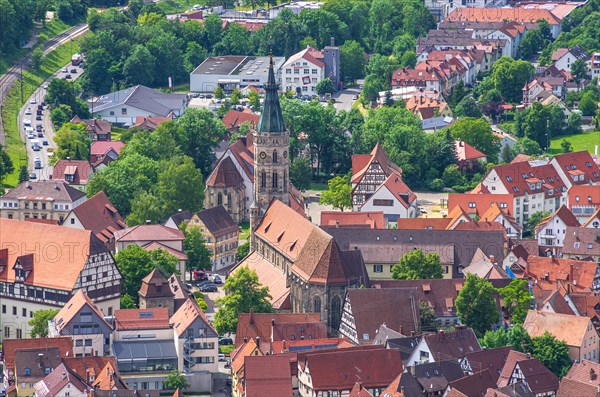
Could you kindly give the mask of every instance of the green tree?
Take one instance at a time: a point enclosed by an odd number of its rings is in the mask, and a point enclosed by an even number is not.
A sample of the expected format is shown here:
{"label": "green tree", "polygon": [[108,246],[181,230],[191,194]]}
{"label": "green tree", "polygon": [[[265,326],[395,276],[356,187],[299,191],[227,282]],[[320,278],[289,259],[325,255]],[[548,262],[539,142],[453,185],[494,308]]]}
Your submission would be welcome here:
{"label": "green tree", "polygon": [[232,105],[239,105],[240,103],[241,94],[239,90],[240,89],[235,88],[232,92],[230,99],[231,106]]}
{"label": "green tree", "polygon": [[420,325],[420,332],[434,332],[437,330],[435,313],[433,308],[428,301],[419,301]]}
{"label": "green tree", "polygon": [[21,183],[29,180],[29,174],[26,166],[22,165],[24,166],[20,166],[19,173],[19,178],[18,176],[19,183]]}
{"label": "green tree", "polygon": [[519,44],[518,52],[521,59],[531,59],[541,49],[544,44],[544,39],[542,34],[537,28],[532,30],[528,30],[525,35]]}
{"label": "green tree", "polygon": [[342,211],[346,208],[350,208],[352,206],[351,197],[351,193],[352,189],[349,183],[349,178],[337,176],[328,181],[328,189],[321,193],[320,204],[330,205]]}
{"label": "green tree", "polygon": [[522,99],[522,87],[529,79],[533,75],[534,69],[530,62],[522,60],[515,60],[509,57],[502,57],[493,64],[491,76],[494,88],[498,89],[502,96],[507,102],[516,103],[520,103]]}
{"label": "green tree", "polygon": [[116,264],[123,278],[123,293],[137,298],[142,279],[148,275],[155,268],[159,270],[165,277],[169,277],[172,273],[178,273],[177,269],[178,259],[169,253],[161,249],[150,251],[144,249],[137,245],[133,244],[125,248],[120,250],[115,257]]}
{"label": "green tree", "polygon": [[322,96],[329,93],[330,94],[334,93],[334,88],[332,80],[329,78],[325,78],[323,79],[317,83],[316,87],[317,93],[318,95]]}
{"label": "green tree", "polygon": [[173,213],[181,209],[189,210],[195,212],[202,209],[204,198],[204,184],[202,175],[199,169],[195,167],[193,161],[189,156],[172,158],[165,166],[164,170],[158,175],[158,179],[156,187],[156,194],[161,203],[165,213]]}
{"label": "green tree", "polygon": [[386,82],[382,77],[377,75],[370,74],[364,79],[363,89],[361,93],[361,96],[370,102],[378,101],[379,96],[379,92],[387,90],[388,86]]}
{"label": "green tree", "polygon": [[524,226],[525,226],[525,232],[533,235],[535,232],[535,228],[540,224],[542,220],[551,214],[550,211],[545,212],[541,211],[536,211],[527,219]]}
{"label": "green tree", "polygon": [[176,389],[182,390],[186,389],[190,387],[190,385],[187,381],[184,375],[176,370],[173,370],[165,379],[163,382],[163,389],[168,390],[178,390]]}
{"label": "green tree", "polygon": [[582,118],[580,114],[576,112],[572,112],[568,115],[567,122],[568,133],[572,134],[579,133],[581,132]]}
{"label": "green tree", "polygon": [[249,105],[256,111],[260,111],[261,107],[260,103],[260,99],[258,93],[253,90],[249,90],[248,93],[247,97]]}
{"label": "green tree", "polygon": [[461,79],[454,87],[451,92],[448,102],[449,106],[456,112],[455,108],[467,95],[467,91],[465,87],[464,83]]}
{"label": "green tree", "polygon": [[518,139],[513,149],[515,153],[519,154],[520,153],[528,155],[540,155],[542,152],[542,150],[537,142],[527,137],[523,137]]}
{"label": "green tree", "polygon": [[504,306],[506,311],[512,320],[512,324],[522,324],[525,319],[527,312],[531,307],[532,299],[531,295],[528,289],[528,281],[525,279],[512,279],[509,285],[497,290],[504,301]]}
{"label": "green tree", "polygon": [[472,328],[478,336],[482,336],[491,328],[492,324],[497,323],[501,317],[494,298],[494,288],[490,282],[473,274],[468,274],[462,288],[459,292],[455,302],[455,304],[460,321],[464,324]]}
{"label": "green tree", "polygon": [[404,53],[401,58],[401,62],[400,62],[402,67],[413,68],[416,66],[417,62],[417,57],[415,51],[411,50]]}
{"label": "green tree", "polygon": [[455,108],[454,113],[454,117],[462,117],[479,118],[484,117],[475,99],[471,95],[467,95],[459,102]]}
{"label": "green tree", "polygon": [[578,109],[581,111],[583,116],[592,116],[596,114],[598,108],[597,106],[598,102],[591,94],[586,92],[583,95],[578,105]]}
{"label": "green tree", "polygon": [[131,226],[136,225],[144,224],[148,222],[155,224],[168,215],[168,213],[164,210],[158,197],[151,192],[141,191],[137,191],[131,200],[131,212],[126,217],[126,223]]}
{"label": "green tree", "polygon": [[63,104],[59,106],[52,109],[50,113],[51,120],[56,128],[61,128],[64,124],[68,122],[72,119],[73,115],[72,109],[68,106]]}
{"label": "green tree", "polygon": [[44,53],[43,52],[40,48],[37,48],[32,52],[31,57],[31,67],[37,70],[40,66],[44,57]]}
{"label": "green tree", "polygon": [[509,344],[514,350],[525,353],[532,353],[533,349],[532,340],[528,333],[521,324],[517,324],[507,330],[507,335]]}
{"label": "green tree", "polygon": [[184,70],[188,73],[190,73],[207,58],[208,55],[206,49],[199,44],[193,41],[188,43],[183,57]]}
{"label": "green tree", "polygon": [[34,312],[32,319],[28,321],[28,325],[32,327],[31,332],[31,337],[34,338],[39,337],[44,338],[48,336],[48,321],[53,320],[60,310],[56,309],[44,309],[42,310],[38,310]]}
{"label": "green tree", "polygon": [[224,91],[221,85],[217,85],[213,92],[214,97],[218,99],[222,99],[226,96],[225,95]]}
{"label": "green tree", "polygon": [[568,153],[572,152],[572,146],[571,142],[565,139],[562,139],[560,144],[562,149],[563,153]]}
{"label": "green tree", "polygon": [[459,186],[465,184],[465,177],[462,173],[459,168],[456,164],[451,164],[446,167],[443,173],[442,178],[443,183],[444,181],[444,186],[451,188],[454,186]]}
{"label": "green tree", "polygon": [[584,80],[589,77],[588,76],[588,69],[586,63],[586,62],[581,59],[576,59],[571,66],[571,74],[573,78],[573,79],[578,85]]}
{"label": "green tree", "polygon": [[424,254],[422,250],[416,249],[401,257],[398,263],[392,266],[392,278],[397,279],[411,280],[416,279],[438,279],[443,277],[443,272],[440,260],[439,255],[434,253]]}
{"label": "green tree", "polygon": [[354,81],[357,79],[364,77],[364,72],[367,58],[363,48],[357,41],[349,40],[339,47],[340,55],[340,65],[343,81],[348,82]]}
{"label": "green tree", "polygon": [[454,140],[461,140],[476,148],[485,154],[490,161],[497,159],[500,151],[499,142],[499,138],[493,134],[491,127],[487,121],[481,118],[477,119],[470,117],[466,117],[461,119],[460,119],[450,127],[451,134]]}
{"label": "green tree", "polygon": [[66,123],[56,132],[55,139],[57,147],[55,158],[60,159],[66,159],[67,157],[73,160],[87,160],[89,157],[91,143],[87,132],[83,123],[78,124]]}
{"label": "green tree", "polygon": [[239,268],[236,272],[228,277],[224,287],[226,295],[215,302],[218,309],[215,315],[214,324],[219,334],[235,332],[237,327],[238,313],[248,313],[252,308],[255,313],[269,313],[273,312],[268,287],[262,286],[259,282],[256,272],[245,266]]}
{"label": "green tree", "polygon": [[155,81],[156,73],[154,69],[155,61],[154,57],[145,45],[141,44],[137,44],[133,46],[131,53],[125,61],[123,65],[123,74],[126,82],[130,85],[135,85],[139,84],[149,86]]}
{"label": "green tree", "polygon": [[491,349],[505,346],[509,345],[509,342],[507,332],[504,328],[499,328],[495,330],[489,330],[485,332],[484,336],[480,340],[480,344],[487,349]]}
{"label": "green tree", "polygon": [[290,179],[294,186],[299,190],[303,191],[309,188],[312,169],[309,158],[303,156],[301,157],[297,157],[292,163],[290,167]]}
{"label": "green tree", "polygon": [[192,271],[197,269],[208,270],[211,266],[211,254],[206,246],[206,242],[199,227],[193,226],[183,227],[184,237],[184,250],[188,258],[186,265],[190,273],[190,279],[192,279]]}
{"label": "green tree", "polygon": [[561,378],[566,375],[572,365],[572,361],[569,357],[569,351],[568,347],[564,341],[560,341],[546,331],[542,336],[532,338],[533,348],[533,356],[542,362],[542,364],[555,374],[557,377]]}
{"label": "green tree", "polygon": [[123,294],[120,299],[120,308],[123,309],[134,309],[136,308],[136,304],[134,299],[128,294]]}
{"label": "green tree", "polygon": [[250,243],[251,242],[247,241],[245,243],[241,244],[237,247],[236,255],[236,259],[238,262],[245,258],[249,253],[250,251]]}
{"label": "green tree", "polygon": [[503,145],[500,156],[503,163],[510,163],[514,158],[515,157],[513,151],[509,145]]}

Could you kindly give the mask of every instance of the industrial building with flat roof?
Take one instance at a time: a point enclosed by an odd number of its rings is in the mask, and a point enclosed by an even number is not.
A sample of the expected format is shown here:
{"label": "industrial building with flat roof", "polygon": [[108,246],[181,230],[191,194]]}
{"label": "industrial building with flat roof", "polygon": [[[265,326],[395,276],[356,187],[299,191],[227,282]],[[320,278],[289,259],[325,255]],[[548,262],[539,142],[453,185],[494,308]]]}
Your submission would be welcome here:
{"label": "industrial building with flat roof", "polygon": [[[220,56],[216,57],[209,57],[196,68],[190,75],[190,90],[193,92],[213,92],[218,85],[221,85],[225,91],[229,92],[236,88],[240,88],[248,86],[253,86],[262,87],[267,80],[269,63],[269,57],[245,56]],[[281,83],[281,68],[285,61],[285,57],[274,57],[274,67],[277,81]]]}

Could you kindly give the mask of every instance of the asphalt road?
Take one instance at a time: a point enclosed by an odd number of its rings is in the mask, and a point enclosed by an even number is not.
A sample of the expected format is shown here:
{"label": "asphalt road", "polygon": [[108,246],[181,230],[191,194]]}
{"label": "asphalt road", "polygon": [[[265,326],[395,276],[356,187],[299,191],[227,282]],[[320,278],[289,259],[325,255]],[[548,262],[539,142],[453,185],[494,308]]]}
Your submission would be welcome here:
{"label": "asphalt road", "polygon": [[[20,78],[22,69],[27,69],[30,62],[30,55],[27,55],[22,58],[10,69],[6,73],[0,77],[0,108],[3,106],[6,96],[16,81]],[[47,41],[44,46],[44,55],[48,54],[60,45],[69,40],[71,40],[84,34],[88,31],[88,24],[80,24],[66,31]],[[5,145],[5,139],[3,126],[1,116],[0,118],[0,144]]]}
{"label": "asphalt road", "polygon": [[353,98],[354,96],[359,97],[361,90],[357,87],[348,88],[344,90],[337,92],[332,96],[335,100],[334,106],[337,111],[343,110],[346,111],[350,111],[355,101]]}
{"label": "asphalt road", "polygon": [[[19,112],[18,121],[19,130],[26,149],[28,160],[28,169],[31,180],[49,180],[52,174],[53,167],[49,163],[50,158],[48,148],[56,150],[56,145],[54,141],[55,132],[50,117],[50,112],[48,106],[44,107],[42,120],[36,120],[36,112],[38,105],[44,100],[46,93],[45,86],[54,78],[62,78],[70,73],[73,79],[77,79],[82,75],[83,71],[82,67],[72,66],[70,64],[66,66],[69,73],[65,73],[59,70],[34,91],[34,93],[27,99],[26,103]],[[30,139],[26,136],[24,122],[27,119],[31,121],[31,125],[35,130],[38,124],[42,124],[43,137],[38,137],[36,132],[34,132],[35,138]],[[34,169],[34,162],[36,158],[40,158],[43,169]],[[33,139],[38,140],[42,150],[36,151],[33,150]],[[48,140],[48,145],[42,145],[44,140]],[[71,69],[76,69],[78,73],[71,73]],[[29,108],[31,115],[25,114]],[[31,174],[35,174],[36,178],[31,178]]]}

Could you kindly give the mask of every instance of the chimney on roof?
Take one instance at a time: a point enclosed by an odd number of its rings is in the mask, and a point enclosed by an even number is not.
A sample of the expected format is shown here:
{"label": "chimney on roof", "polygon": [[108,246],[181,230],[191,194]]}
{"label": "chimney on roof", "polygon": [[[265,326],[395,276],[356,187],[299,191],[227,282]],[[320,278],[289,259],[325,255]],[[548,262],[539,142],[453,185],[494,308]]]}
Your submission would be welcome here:
{"label": "chimney on roof", "polygon": [[496,264],[495,260],[495,256],[494,255],[490,255],[490,257],[489,258],[491,263],[495,265]]}
{"label": "chimney on roof", "polygon": [[282,343],[282,353],[286,351],[286,340],[283,340]]}
{"label": "chimney on roof", "polygon": [[408,368],[410,373],[411,373],[412,376],[415,376],[416,372],[416,367],[417,366],[413,365]]}
{"label": "chimney on roof", "polygon": [[531,353],[527,353],[528,360],[529,359],[531,359]]}
{"label": "chimney on roof", "polygon": [[271,321],[271,336],[270,341],[273,342],[274,340],[274,331],[275,321],[274,317]]}
{"label": "chimney on roof", "polygon": [[246,337],[245,336],[243,340],[245,344],[246,343],[248,342],[248,338]]}
{"label": "chimney on roof", "polygon": [[31,189],[30,182],[28,181],[25,182],[25,186],[27,189]]}
{"label": "chimney on roof", "polygon": [[70,157],[66,157],[66,160],[69,161],[71,160]]}
{"label": "chimney on roof", "polygon": [[55,182],[54,187],[56,190],[60,190],[60,187],[58,182]]}
{"label": "chimney on roof", "polygon": [[339,220],[336,220],[335,224],[336,222],[336,228],[339,228]]}
{"label": "chimney on roof", "polygon": [[335,45],[335,39],[334,37],[330,37],[330,46],[334,47]]}
{"label": "chimney on roof", "polygon": [[303,334],[302,336],[301,334],[300,339],[300,340],[304,340],[305,339]]}
{"label": "chimney on roof", "polygon": [[261,340],[259,336],[258,336],[255,338],[257,346],[260,348],[260,340]]}

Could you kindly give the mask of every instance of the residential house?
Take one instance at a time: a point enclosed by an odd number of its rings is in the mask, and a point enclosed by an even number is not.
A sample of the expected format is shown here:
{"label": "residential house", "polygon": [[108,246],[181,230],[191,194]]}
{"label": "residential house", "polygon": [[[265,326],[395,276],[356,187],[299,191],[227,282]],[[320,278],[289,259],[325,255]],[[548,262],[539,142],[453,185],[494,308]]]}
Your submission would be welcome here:
{"label": "residential house", "polygon": [[[227,92],[231,92],[236,88],[241,89],[250,85],[255,86],[262,87],[267,83],[270,58],[265,56],[257,56],[230,55],[224,56],[208,57],[190,73],[190,90],[193,92],[212,93],[219,85]],[[285,57],[273,57],[275,73],[278,81],[281,81],[282,66],[285,61]]]}
{"label": "residential house", "polygon": [[[316,87],[318,83],[326,77],[325,70],[325,61],[323,52],[311,47],[307,48],[291,56],[283,65],[281,69],[282,83],[282,89],[293,92],[297,95],[305,95],[312,96],[317,95],[317,91]],[[338,88],[334,84],[334,89]]]}
{"label": "residential house", "polygon": [[212,373],[218,372],[218,343],[219,335],[202,310],[194,297],[190,297],[175,313],[170,320],[174,333],[175,348],[177,352],[179,370],[192,375],[190,382],[192,386],[192,390],[207,391],[212,389]]}
{"label": "residential house", "polygon": [[129,125],[134,125],[136,121],[137,117],[160,116],[164,117],[172,115],[177,116],[181,116],[186,108],[187,102],[187,98],[185,94],[173,93],[166,93],[146,87],[142,85],[138,85],[107,94],[93,99],[92,116],[114,123]]}
{"label": "residential house", "polygon": [[553,166],[568,190],[574,185],[581,185],[585,184],[596,185],[600,185],[600,171],[599,167],[594,161],[591,155],[588,151],[575,152],[560,154],[553,157],[550,163]]}
{"label": "residential house", "polygon": [[523,229],[518,223],[515,218],[511,216],[504,210],[498,206],[494,203],[492,203],[487,211],[483,213],[480,219],[485,222],[495,222],[501,224],[504,228],[506,232],[508,238],[517,239],[522,238],[522,233]]}
{"label": "residential house", "polygon": [[579,227],[580,225],[576,218],[568,209],[564,204],[558,210],[551,215],[544,218],[535,228],[535,233],[540,249],[552,254],[557,255],[559,251],[563,246],[564,240],[566,236],[566,231],[567,227]]}
{"label": "residential house", "polygon": [[494,221],[490,218],[485,219],[483,216],[493,206],[500,209],[507,215],[512,217],[514,213],[514,196],[511,194],[492,194],[487,191],[487,188],[483,187],[484,191],[479,193],[469,192],[460,194],[456,193],[452,193],[448,195],[448,200],[447,209],[453,209],[458,206],[470,215],[470,217],[479,220]]}
{"label": "residential house", "polygon": [[202,210],[193,214],[187,224],[187,228],[194,227],[198,227],[204,238],[206,243],[206,247],[211,255],[211,259],[212,271],[217,271],[227,267],[233,266],[236,262],[236,253],[238,244],[239,228],[223,205],[220,205]]}
{"label": "residential house", "polygon": [[594,52],[591,54],[591,58],[589,64],[590,73],[592,80],[595,76],[596,77],[600,76],[600,53],[598,52]]}
{"label": "residential house", "polygon": [[387,387],[394,378],[403,368],[399,351],[377,347],[368,348],[356,347],[344,349],[316,351],[317,352],[298,353],[298,371],[299,395],[303,397],[314,397],[336,392],[342,395],[350,392],[353,388],[356,381],[356,372],[360,374],[362,386],[374,395],[380,395],[381,391]]}
{"label": "residential house", "polygon": [[463,274],[474,274],[487,280],[494,279],[508,279],[509,277],[505,270],[496,262],[494,257],[489,257],[479,248],[478,248],[469,266],[463,269]]}
{"label": "residential house", "polygon": [[111,162],[117,159],[121,149],[125,144],[120,141],[95,141],[90,146],[90,161],[93,165],[94,169],[98,171],[103,168]]}
{"label": "residential house", "polygon": [[383,211],[363,212],[350,212],[328,211],[321,211],[320,225],[323,226],[348,227],[355,227],[359,226],[366,227],[373,229],[384,229],[388,227],[388,223],[384,215]]}
{"label": "residential house", "polygon": [[433,99],[422,95],[417,96],[413,96],[406,100],[406,108],[422,120],[431,119],[435,117],[452,117],[452,112],[449,106],[443,99]]}
{"label": "residential house", "polygon": [[576,216],[578,221],[582,224],[600,208],[600,185],[573,185],[568,191],[567,205],[569,209]]}
{"label": "residential house", "polygon": [[516,387],[517,384],[521,383],[529,388],[535,397],[554,397],[559,387],[559,379],[537,359],[533,358],[515,362],[512,372],[508,381],[508,385]]}
{"label": "residential house", "polygon": [[79,229],[89,230],[100,240],[106,245],[109,250],[114,251],[115,247],[115,242],[114,233],[127,227],[124,220],[102,190],[90,198],[70,211],[61,226]]}
{"label": "residential house", "polygon": [[505,22],[528,23],[534,23],[541,19],[545,19],[549,23],[552,37],[555,38],[561,33],[561,18],[557,16],[548,9],[519,7],[511,7],[509,8],[457,8],[449,14],[446,20],[451,21],[489,22]]}
{"label": "residential house", "polygon": [[[25,338],[30,336],[30,327],[28,323],[35,311],[43,309],[61,309],[79,289],[85,292],[108,317],[119,307],[122,279],[114,260],[104,245],[89,231],[31,222],[25,222],[0,218],[0,229],[11,233],[0,233],[0,247],[7,247],[0,250],[0,294],[1,306],[0,325],[4,338]],[[31,241],[36,243],[32,251]]]}
{"label": "residential house", "polygon": [[14,359],[14,363],[15,375],[14,384],[16,388],[17,395],[21,395],[25,396],[34,395],[34,384],[44,378],[48,373],[61,364],[61,353],[59,347],[53,347],[44,350],[40,349],[20,349],[15,352]]}
{"label": "residential house", "polygon": [[561,379],[559,388],[557,393],[557,397],[596,397],[600,386],[600,364],[587,360],[583,360],[580,362],[575,362],[571,367],[566,375]]}
{"label": "residential house", "polygon": [[165,122],[174,120],[171,116],[161,117],[155,117],[137,116],[135,123],[131,128],[137,130],[143,130],[152,132],[160,125]]}
{"label": "residential house", "polygon": [[487,162],[487,158],[485,154],[481,152],[467,143],[463,141],[459,140],[454,142],[454,148],[456,155],[459,167],[461,168],[472,169],[478,167],[479,163],[483,163]]}
{"label": "residential house", "polygon": [[402,87],[412,86],[429,91],[435,91],[445,93],[447,84],[445,78],[438,70],[434,68],[416,69],[405,67],[392,72],[392,89],[398,89]]}
{"label": "residential house", "polygon": [[138,291],[139,299],[139,305],[141,309],[162,308],[167,308],[169,317],[175,313],[174,294],[170,287],[168,279],[163,275],[161,271],[155,268],[147,276],[142,279],[140,290]]}
{"label": "residential house", "polygon": [[523,326],[527,331],[531,337],[542,336],[546,331],[558,339],[565,342],[569,350],[569,357],[573,360],[588,360],[598,363],[600,358],[599,354],[600,342],[597,331],[593,325],[591,319],[587,317],[529,310]]}
{"label": "residential house", "polygon": [[461,368],[460,364],[455,360],[443,360],[438,362],[424,363],[417,365],[408,366],[404,372],[397,376],[381,394],[381,396],[400,397],[413,397],[434,396],[443,395],[449,383],[464,377],[464,373]]}
{"label": "residential house", "polygon": [[469,353],[482,350],[472,328],[461,328],[454,331],[448,332],[439,331],[439,333],[425,334],[422,336],[418,346],[416,347],[408,361],[407,366],[411,366],[425,363],[436,362],[453,359],[459,362]]}
{"label": "residential house", "polygon": [[243,112],[232,109],[225,114],[222,121],[226,128],[230,131],[238,131],[241,124],[245,123],[249,123],[251,128],[253,129],[257,126],[259,121],[260,115],[244,111]]}
{"label": "residential house", "polygon": [[179,229],[183,222],[186,226],[192,216],[192,212],[188,210],[181,210],[176,213],[171,215],[170,215],[168,219],[164,222],[164,226],[174,229]]}
{"label": "residential house", "polygon": [[41,353],[52,351],[57,348],[61,358],[73,356],[73,341],[71,337],[44,338],[24,339],[11,339],[4,337],[1,352],[1,361],[3,369],[2,378],[3,382],[1,385],[3,390],[7,390],[11,388],[16,388],[16,353],[20,351],[37,351]]}
{"label": "residential house", "polygon": [[382,324],[403,335],[416,334],[420,329],[419,300],[417,288],[396,288],[374,289],[359,288],[357,289],[349,289],[345,299],[339,331],[339,335],[348,338],[353,344],[373,344],[377,331]]}
{"label": "residential house", "polygon": [[327,326],[325,322],[321,320],[319,313],[254,313],[251,308],[250,313],[239,313],[235,344],[238,348],[246,341],[257,341],[258,347],[263,350],[263,342],[265,351],[269,351],[268,344],[271,342],[283,341],[312,340],[327,338]]}
{"label": "residential house", "polygon": [[232,386],[231,388],[232,396],[237,397],[243,397],[244,393],[245,367],[245,358],[251,356],[263,356],[264,354],[257,344],[261,343],[260,338],[257,338],[258,342],[251,338],[249,339],[245,337],[235,350],[230,354]]}
{"label": "residential house", "polygon": [[556,77],[549,76],[545,77],[537,77],[523,86],[523,105],[528,106],[535,102],[543,102],[548,96],[553,95],[560,99],[565,99],[567,94],[566,89],[566,79],[563,77]]}
{"label": "residential house", "polygon": [[73,373],[81,378],[86,384],[90,385],[97,390],[122,390],[128,388],[123,382],[116,372],[117,366],[114,357],[108,356],[87,356],[85,357],[72,357],[62,358],[62,363]]}
{"label": "residential house", "polygon": [[33,182],[28,181],[20,183],[17,187],[10,190],[0,197],[0,217],[10,219],[23,220],[29,218],[55,220],[61,224],[71,210],[86,200],[85,193],[69,185],[68,183],[60,181],[41,181]]}
{"label": "residential house", "polygon": [[66,304],[50,322],[49,329],[49,335],[53,337],[62,336],[72,336],[73,340],[73,353],[75,357],[109,355],[110,347],[110,335],[112,331],[111,325],[107,323],[99,307],[88,297],[84,291],[78,290]]}
{"label": "residential house", "polygon": [[567,227],[563,245],[561,252],[564,257],[568,259],[579,259],[590,260],[600,264],[600,230],[596,228],[572,227]]}
{"label": "residential house", "polygon": [[504,232],[500,230],[441,230],[419,229],[406,230],[400,229],[369,229],[324,227],[324,230],[332,236],[342,250],[360,250],[368,271],[370,278],[381,280],[391,280],[391,267],[399,261],[401,257],[415,249],[419,249],[426,253],[437,253],[440,257],[445,278],[462,278],[462,269],[470,264],[476,249],[480,246],[488,257],[492,255],[499,261],[503,261]]}
{"label": "residential house", "polygon": [[600,290],[600,279],[599,264],[592,262],[583,260],[563,259],[552,257],[534,256],[529,254],[522,269],[522,273],[515,273],[517,277],[529,279],[538,287],[544,290],[553,290],[560,284],[574,292],[595,291]]}
{"label": "residential house", "polygon": [[565,71],[570,73],[572,65],[576,60],[581,60],[585,62],[588,66],[590,65],[591,55],[581,47],[578,45],[573,46],[575,47],[569,48],[559,48],[555,50],[552,54],[551,59],[555,67],[560,70]]}
{"label": "residential house", "polygon": [[[185,238],[183,233],[178,229],[174,229],[161,225],[143,224],[116,231],[114,234],[115,242],[115,254],[130,245],[135,244],[144,248],[154,249],[161,248],[170,253],[183,253],[183,242]],[[179,258],[179,274],[184,274],[185,270],[185,259]]]}
{"label": "residential house", "polygon": [[448,127],[453,124],[455,120],[451,117],[432,117],[434,118],[426,119],[421,121],[421,126],[424,131],[429,134],[434,133],[439,130]]}
{"label": "residential house", "polygon": [[353,388],[350,392],[349,397],[373,397],[373,393],[372,395],[368,390],[363,387],[361,382],[356,382]]}
{"label": "residential house", "polygon": [[[405,184],[398,172],[393,172],[359,207],[359,211],[383,211],[386,220],[393,225],[398,219],[411,218],[416,218],[419,213],[416,194]],[[354,191],[359,188],[357,183]]]}
{"label": "residential house", "polygon": [[155,339],[173,340],[173,332],[169,323],[170,315],[167,307],[160,307],[150,308],[149,307],[137,309],[120,309],[115,311],[114,322],[114,331],[111,336],[111,343],[137,339],[142,339],[146,340]]}
{"label": "residential house", "polygon": [[531,359],[531,355],[524,353],[512,350],[510,350],[503,365],[500,375],[497,381],[497,385],[501,388],[509,385],[513,371],[517,362],[525,361]]}
{"label": "residential house", "polygon": [[111,137],[112,127],[108,121],[100,119],[88,119],[82,120],[79,116],[75,115],[70,122],[75,124],[84,123],[85,125],[85,129],[88,134],[88,138],[93,142],[98,141],[111,141]]}
{"label": "residential house", "polygon": [[494,384],[496,384],[501,374],[503,368],[511,351],[511,346],[504,346],[496,348],[485,349],[475,352],[467,353],[461,361],[461,369],[468,375],[472,375],[488,368],[492,377]]}
{"label": "residential house", "polygon": [[77,189],[83,190],[95,172],[89,161],[85,160],[79,160],[61,159],[54,165],[51,180],[64,182]]}
{"label": "residential house", "polygon": [[35,392],[33,395],[37,397],[61,397],[65,396],[74,397],[88,397],[88,390],[90,389],[90,385],[86,384],[82,379],[63,364],[61,363],[48,373],[47,373],[45,377],[34,385]]}
{"label": "residential house", "polygon": [[245,364],[245,378],[244,387],[245,391],[244,396],[249,397],[261,397],[271,395],[285,397],[292,397],[292,376],[288,357],[284,355],[278,355],[256,356],[249,355],[244,358]]}
{"label": "residential house", "polygon": [[582,225],[583,228],[597,229],[600,228],[600,207],[596,212],[589,217]]}

